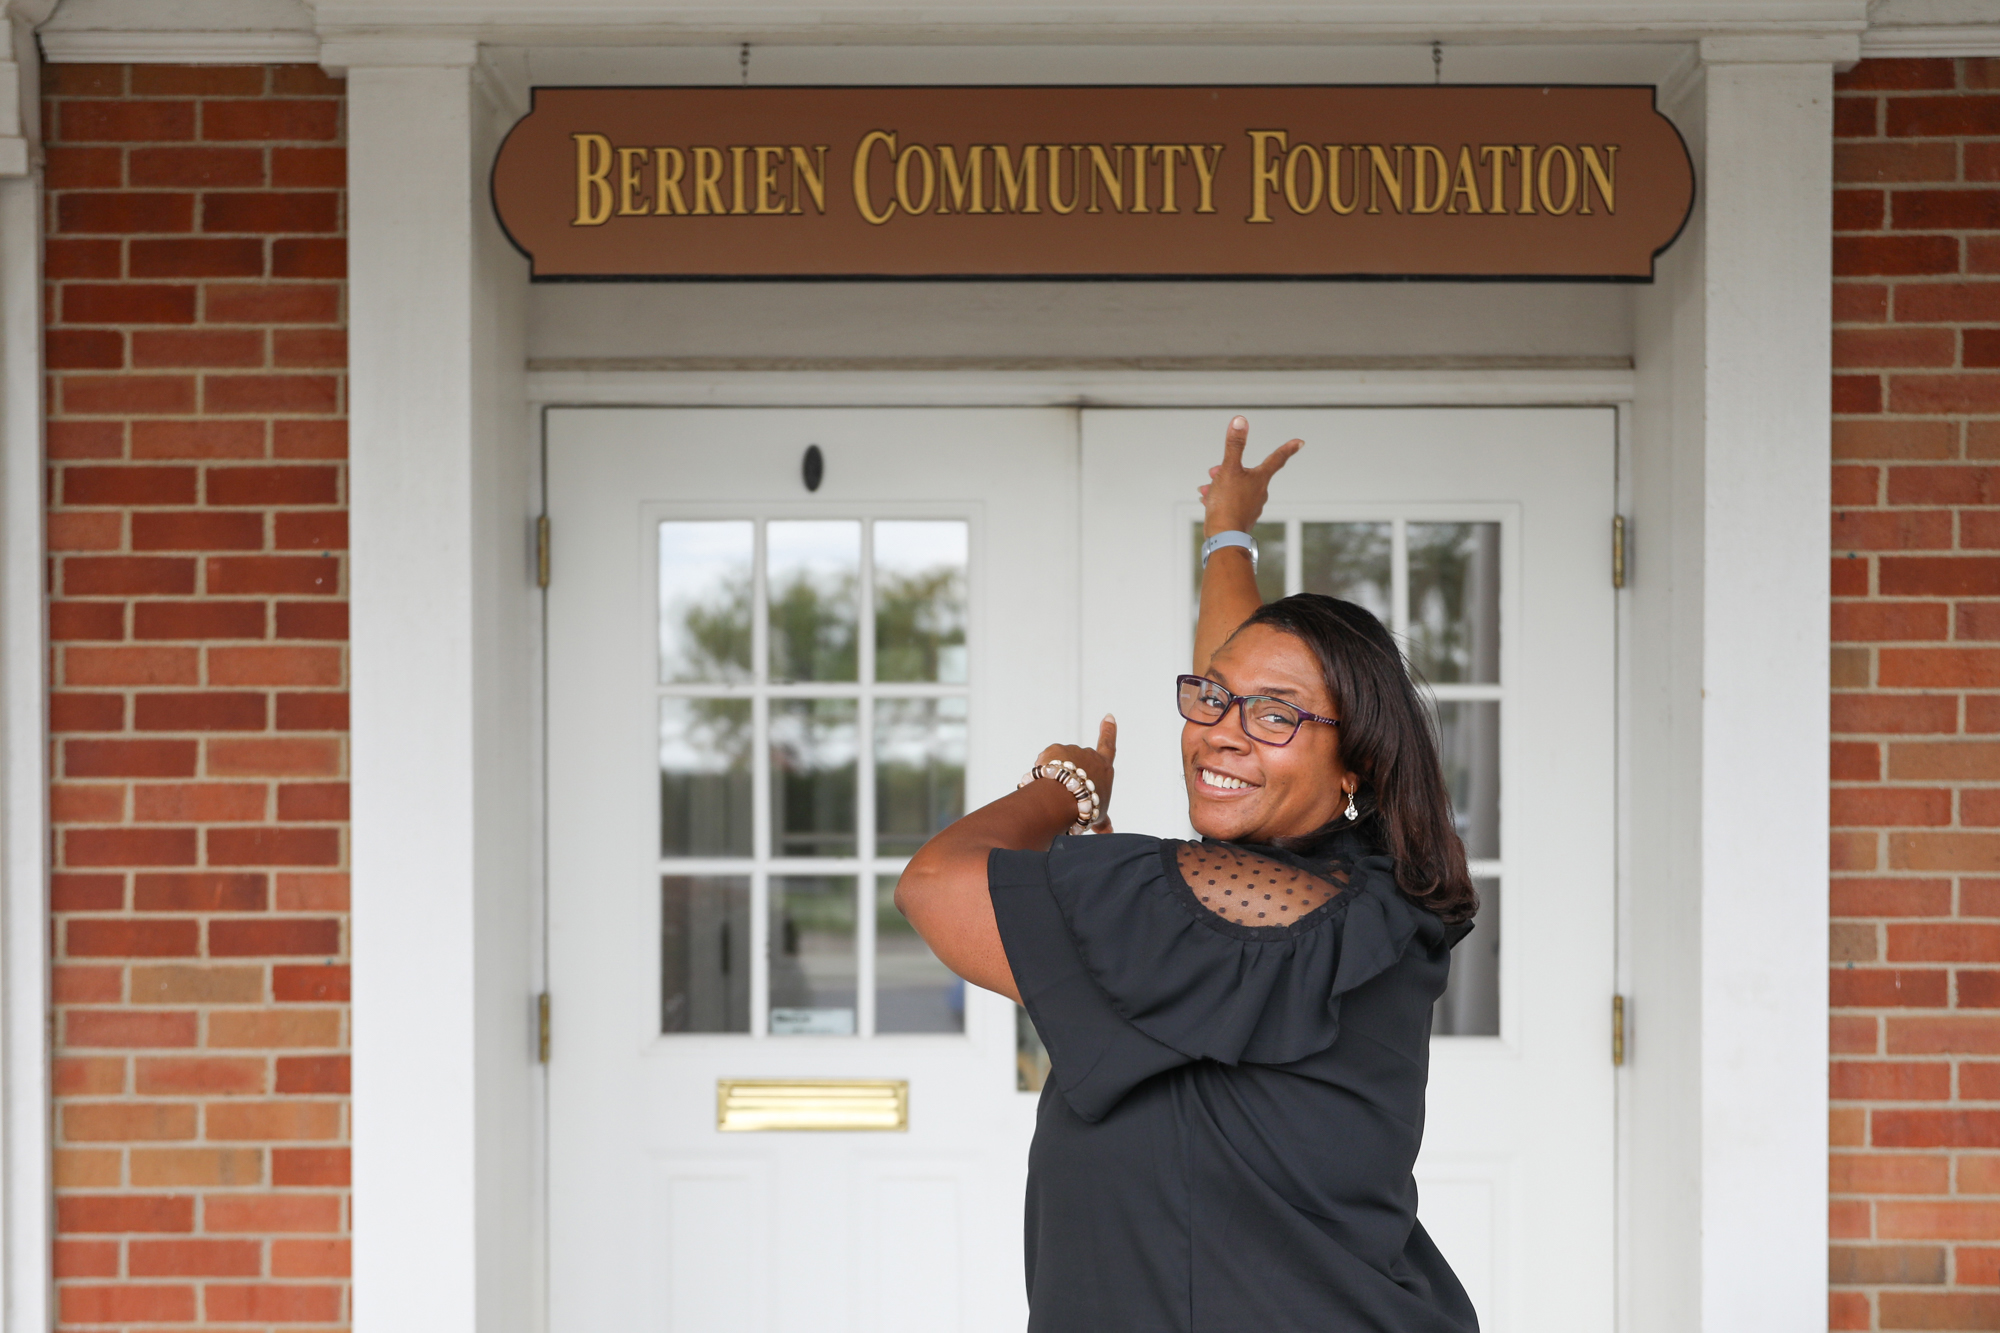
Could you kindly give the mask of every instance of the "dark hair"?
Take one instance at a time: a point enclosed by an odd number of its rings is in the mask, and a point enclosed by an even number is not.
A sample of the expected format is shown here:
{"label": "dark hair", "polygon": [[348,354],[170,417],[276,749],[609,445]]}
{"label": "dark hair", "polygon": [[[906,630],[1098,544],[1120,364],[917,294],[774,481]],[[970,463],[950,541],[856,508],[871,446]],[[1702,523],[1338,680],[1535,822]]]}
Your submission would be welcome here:
{"label": "dark hair", "polygon": [[[1350,827],[1395,860],[1395,879],[1402,892],[1449,923],[1471,919],[1479,905],[1443,778],[1433,723],[1394,639],[1377,618],[1362,606],[1321,594],[1301,593],[1264,605],[1238,629],[1261,624],[1294,636],[1315,653],[1339,719],[1338,738],[1340,761],[1360,779],[1355,801],[1361,815]],[[1342,814],[1326,827],[1287,843],[1303,851],[1350,824]]]}

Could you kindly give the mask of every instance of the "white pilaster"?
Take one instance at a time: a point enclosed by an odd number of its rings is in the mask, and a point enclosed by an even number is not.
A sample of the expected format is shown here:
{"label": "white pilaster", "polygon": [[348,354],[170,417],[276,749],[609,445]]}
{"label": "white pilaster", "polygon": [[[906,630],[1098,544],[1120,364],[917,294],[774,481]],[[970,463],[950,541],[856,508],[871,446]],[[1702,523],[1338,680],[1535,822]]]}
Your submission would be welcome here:
{"label": "white pilaster", "polygon": [[1830,530],[1830,229],[1833,66],[1857,57],[1854,42],[1785,45],[1771,40],[1704,42],[1706,118],[1702,364],[1701,859],[1700,1251],[1703,1333],[1815,1333],[1825,1327],[1826,1280],[1828,569]]}
{"label": "white pilaster", "polygon": [[486,202],[485,171],[495,139],[476,80],[473,44],[425,44],[424,61],[349,52],[352,597],[355,1319],[365,1332],[462,1333],[529,1327],[532,1047],[527,1038],[534,784],[527,740],[535,597],[521,548],[529,504],[521,432],[520,261],[495,234]]}

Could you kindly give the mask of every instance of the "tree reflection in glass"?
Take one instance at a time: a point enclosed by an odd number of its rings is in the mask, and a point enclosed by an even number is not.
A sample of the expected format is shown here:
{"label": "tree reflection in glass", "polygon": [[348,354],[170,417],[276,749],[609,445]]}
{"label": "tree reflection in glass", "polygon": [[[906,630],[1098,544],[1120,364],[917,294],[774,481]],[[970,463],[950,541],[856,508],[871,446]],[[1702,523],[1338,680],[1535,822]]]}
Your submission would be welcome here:
{"label": "tree reflection in glass", "polygon": [[881,520],[874,524],[873,571],[877,681],[890,682],[966,683],[966,643],[968,524],[961,520]]}
{"label": "tree reflection in glass", "polygon": [[851,519],[768,522],[766,533],[770,678],[775,683],[856,680],[859,633],[860,523]]}

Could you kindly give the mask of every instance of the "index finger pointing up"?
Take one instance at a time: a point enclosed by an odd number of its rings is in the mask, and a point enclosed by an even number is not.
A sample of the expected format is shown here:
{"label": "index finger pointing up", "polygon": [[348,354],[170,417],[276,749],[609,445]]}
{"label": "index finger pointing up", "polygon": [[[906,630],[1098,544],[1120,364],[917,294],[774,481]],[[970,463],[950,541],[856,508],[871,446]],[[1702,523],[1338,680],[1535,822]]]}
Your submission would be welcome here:
{"label": "index finger pointing up", "polygon": [[1224,447],[1224,466],[1241,467],[1243,454],[1247,441],[1248,425],[1247,418],[1239,415],[1231,419],[1225,436]]}
{"label": "index finger pointing up", "polygon": [[1107,714],[1100,724],[1100,731],[1096,749],[1109,762],[1115,759],[1117,731],[1117,724],[1114,716]]}

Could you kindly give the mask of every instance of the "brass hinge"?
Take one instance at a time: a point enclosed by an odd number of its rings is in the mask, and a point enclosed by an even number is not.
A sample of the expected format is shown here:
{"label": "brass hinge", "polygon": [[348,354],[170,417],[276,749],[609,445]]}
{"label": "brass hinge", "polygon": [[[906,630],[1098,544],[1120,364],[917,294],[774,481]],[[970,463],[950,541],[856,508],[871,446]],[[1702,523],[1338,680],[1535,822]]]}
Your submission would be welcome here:
{"label": "brass hinge", "polygon": [[536,553],[537,587],[544,589],[548,588],[550,583],[550,521],[546,514],[538,517],[536,523]]}
{"label": "brass hinge", "polygon": [[550,1058],[551,1032],[551,1000],[548,992],[538,994],[537,1003],[538,1029],[538,1058],[540,1063],[548,1065]]}
{"label": "brass hinge", "polygon": [[1618,993],[1612,997],[1612,1062],[1614,1066],[1623,1066],[1626,1061],[1626,998]]}
{"label": "brass hinge", "polygon": [[1615,589],[1623,589],[1626,585],[1627,551],[1627,525],[1624,515],[1614,515],[1612,522],[1612,584]]}

